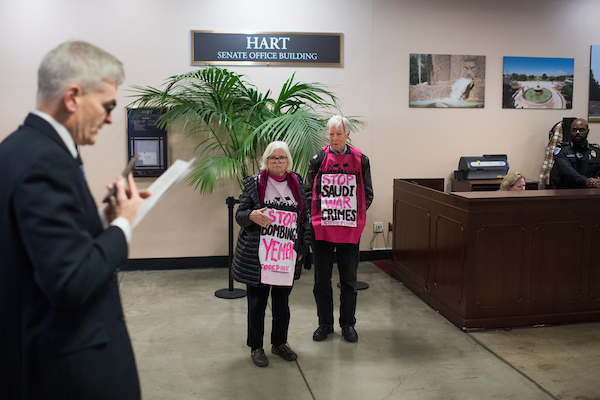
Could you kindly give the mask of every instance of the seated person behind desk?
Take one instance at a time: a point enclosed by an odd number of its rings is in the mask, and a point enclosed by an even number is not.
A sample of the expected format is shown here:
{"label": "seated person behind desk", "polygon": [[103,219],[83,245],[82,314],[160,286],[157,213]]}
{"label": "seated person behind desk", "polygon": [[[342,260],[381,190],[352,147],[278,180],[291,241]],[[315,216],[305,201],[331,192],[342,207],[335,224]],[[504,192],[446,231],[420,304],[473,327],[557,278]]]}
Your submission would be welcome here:
{"label": "seated person behind desk", "polygon": [[586,119],[579,118],[574,120],[571,126],[571,142],[562,142],[554,151],[554,166],[550,175],[551,187],[556,189],[569,188],[600,187],[600,181],[598,177],[600,174],[600,147],[595,144],[589,144],[587,140],[588,132],[588,123]]}
{"label": "seated person behind desk", "polygon": [[513,172],[506,175],[502,181],[500,187],[499,191],[524,191],[526,188],[526,179],[521,173],[517,172]]}

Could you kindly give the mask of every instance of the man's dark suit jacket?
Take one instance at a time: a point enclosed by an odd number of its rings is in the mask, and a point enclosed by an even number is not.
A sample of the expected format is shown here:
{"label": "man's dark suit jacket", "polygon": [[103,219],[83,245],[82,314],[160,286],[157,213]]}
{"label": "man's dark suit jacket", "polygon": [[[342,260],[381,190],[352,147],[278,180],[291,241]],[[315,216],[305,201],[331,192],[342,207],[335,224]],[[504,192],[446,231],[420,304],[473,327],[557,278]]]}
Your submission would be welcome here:
{"label": "man's dark suit jacket", "polygon": [[20,128],[0,143],[0,399],[136,399],[140,397],[137,371],[120,301],[116,271],[127,259],[127,244],[123,232],[117,227],[103,229],[95,203],[77,163],[55,130],[43,118],[30,114]]}

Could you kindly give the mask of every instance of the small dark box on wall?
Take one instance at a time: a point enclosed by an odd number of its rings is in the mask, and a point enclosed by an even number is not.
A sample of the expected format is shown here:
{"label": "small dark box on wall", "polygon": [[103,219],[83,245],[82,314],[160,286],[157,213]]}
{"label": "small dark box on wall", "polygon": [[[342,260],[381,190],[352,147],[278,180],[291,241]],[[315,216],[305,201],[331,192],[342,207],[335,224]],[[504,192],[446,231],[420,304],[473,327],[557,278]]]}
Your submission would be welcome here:
{"label": "small dark box on wall", "polygon": [[130,159],[137,154],[140,156],[132,171],[134,177],[158,177],[168,168],[167,151],[167,131],[159,126],[159,117],[166,112],[166,108],[142,108],[138,109],[126,108],[128,148],[128,158]]}

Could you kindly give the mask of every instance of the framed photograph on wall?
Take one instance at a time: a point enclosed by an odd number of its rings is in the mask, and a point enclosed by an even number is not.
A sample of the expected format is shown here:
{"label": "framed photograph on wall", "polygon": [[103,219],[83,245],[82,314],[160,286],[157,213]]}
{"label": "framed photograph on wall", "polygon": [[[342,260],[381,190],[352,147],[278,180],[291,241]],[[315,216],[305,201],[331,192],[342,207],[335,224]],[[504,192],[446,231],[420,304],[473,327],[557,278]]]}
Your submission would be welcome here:
{"label": "framed photograph on wall", "polygon": [[528,109],[572,109],[574,58],[511,57],[504,57],[503,80],[503,108]]}
{"label": "framed photograph on wall", "polygon": [[410,54],[409,108],[484,108],[486,56],[464,55],[420,54]]}
{"label": "framed photograph on wall", "polygon": [[599,82],[600,76],[600,45],[591,45],[590,68],[589,98],[589,114],[588,118],[589,122],[600,122],[600,86]]}

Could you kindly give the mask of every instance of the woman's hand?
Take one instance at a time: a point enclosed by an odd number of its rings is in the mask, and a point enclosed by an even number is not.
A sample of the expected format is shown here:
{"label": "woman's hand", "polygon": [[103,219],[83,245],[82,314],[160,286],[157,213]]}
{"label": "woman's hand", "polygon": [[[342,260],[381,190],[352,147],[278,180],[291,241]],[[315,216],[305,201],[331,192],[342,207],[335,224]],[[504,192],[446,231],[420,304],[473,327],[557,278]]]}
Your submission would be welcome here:
{"label": "woman's hand", "polygon": [[251,221],[258,225],[262,227],[265,227],[271,225],[271,218],[264,214],[262,213],[267,210],[267,206],[263,208],[258,210],[254,210],[250,213],[249,217],[250,221]]}

